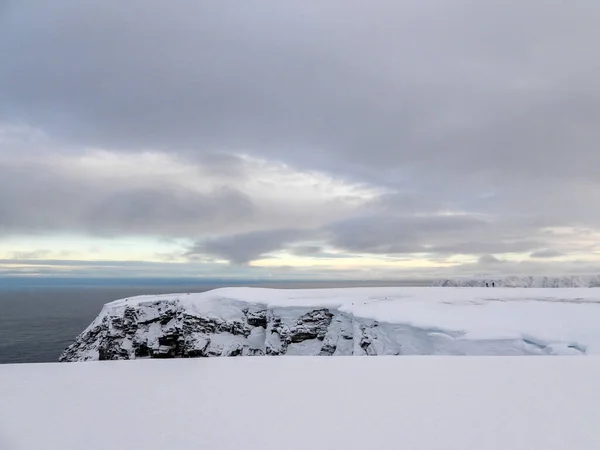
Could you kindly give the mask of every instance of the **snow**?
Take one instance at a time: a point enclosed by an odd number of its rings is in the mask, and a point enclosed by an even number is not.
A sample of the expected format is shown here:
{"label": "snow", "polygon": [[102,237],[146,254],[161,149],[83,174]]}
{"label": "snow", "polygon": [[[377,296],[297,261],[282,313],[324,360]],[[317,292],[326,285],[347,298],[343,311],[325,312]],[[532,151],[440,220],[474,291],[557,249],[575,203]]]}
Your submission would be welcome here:
{"label": "snow", "polygon": [[[136,297],[114,301],[106,305],[95,323],[99,324],[104,316],[122,312],[126,306],[133,306],[153,318],[157,311],[144,312],[158,304],[177,305],[189,313],[228,320],[242,320],[244,308],[267,308],[272,316],[282,320],[284,324],[295,324],[299,317],[311,308],[326,308],[344,317],[337,316],[332,326],[349,326],[360,327],[370,321],[378,321],[378,328],[370,354],[389,354],[402,346],[402,354],[460,354],[488,355],[539,354],[569,355],[576,354],[600,355],[600,288],[513,288],[387,287],[383,288],[362,288],[285,290],[254,288],[225,288],[197,294],[179,294]],[[288,354],[318,354],[322,341],[289,344]],[[211,339],[218,345],[233,345],[236,338],[229,335],[211,335]],[[162,331],[158,322],[148,328],[149,341],[155,341]],[[359,329],[354,332],[354,348],[360,350]],[[252,337],[255,343],[263,334],[254,331]],[[353,322],[342,323],[349,316]],[[342,352],[338,349],[335,354],[350,354]],[[267,342],[272,333],[267,332]],[[274,349],[280,343],[272,343]],[[339,337],[340,333],[330,339]]]}
{"label": "snow", "polygon": [[525,287],[529,288],[533,287],[542,288],[579,287],[600,287],[600,275],[597,274],[593,275],[586,275],[541,276],[508,276],[494,277],[482,275],[475,277],[459,277],[451,279],[442,279],[434,282],[434,286],[473,287],[484,287],[493,285],[496,287]]}
{"label": "snow", "polygon": [[272,357],[121,361],[67,364],[0,365],[0,450],[190,450],[194,449],[227,450],[306,450],[363,449],[457,450],[474,449],[497,450],[595,450],[600,448],[600,390],[596,387],[600,374],[600,358],[446,357]]}

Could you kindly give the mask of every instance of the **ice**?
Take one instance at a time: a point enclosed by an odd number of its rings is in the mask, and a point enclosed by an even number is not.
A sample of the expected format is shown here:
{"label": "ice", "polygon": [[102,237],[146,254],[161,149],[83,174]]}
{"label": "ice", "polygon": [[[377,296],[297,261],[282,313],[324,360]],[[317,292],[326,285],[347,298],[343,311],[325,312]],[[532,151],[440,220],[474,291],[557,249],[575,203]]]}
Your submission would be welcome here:
{"label": "ice", "polygon": [[424,450],[440,449],[449,450],[481,449],[490,450],[595,450],[600,448],[600,391],[597,386],[600,375],[600,359],[596,358],[393,357],[364,358],[356,357],[283,357],[272,357],[121,361],[69,364],[0,365],[0,449],[5,450],[242,450],[332,450],[397,449]]}

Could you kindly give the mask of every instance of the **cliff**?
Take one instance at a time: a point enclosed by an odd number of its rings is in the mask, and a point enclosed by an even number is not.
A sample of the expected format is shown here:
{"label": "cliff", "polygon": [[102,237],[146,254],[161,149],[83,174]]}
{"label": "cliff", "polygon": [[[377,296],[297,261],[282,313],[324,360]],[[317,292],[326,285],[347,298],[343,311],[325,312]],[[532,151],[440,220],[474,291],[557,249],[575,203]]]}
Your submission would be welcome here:
{"label": "cliff", "polygon": [[361,288],[306,290],[279,290],[248,288],[229,288],[200,293],[131,297],[106,304],[99,315],[61,355],[60,362],[146,358],[177,358],[268,355],[407,355],[430,354],[460,355],[583,354],[600,348],[600,333],[597,326],[600,320],[600,291],[575,289],[525,289],[395,288]]}

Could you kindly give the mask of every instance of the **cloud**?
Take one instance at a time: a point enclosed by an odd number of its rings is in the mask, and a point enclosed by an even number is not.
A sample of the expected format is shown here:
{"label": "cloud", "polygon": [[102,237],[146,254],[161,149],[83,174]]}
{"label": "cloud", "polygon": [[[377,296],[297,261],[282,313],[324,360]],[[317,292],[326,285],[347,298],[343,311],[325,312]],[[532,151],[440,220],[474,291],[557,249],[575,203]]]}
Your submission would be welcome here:
{"label": "cloud", "polygon": [[130,2],[126,7],[115,0],[80,4],[63,0],[49,7],[12,2],[1,20],[0,49],[6,60],[1,69],[0,117],[34,123],[65,140],[96,146],[121,149],[160,148],[200,155],[216,148],[252,152],[268,159],[284,159],[292,164],[382,179],[401,172],[428,182],[437,181],[447,186],[461,176],[466,187],[500,183],[508,173],[517,178],[586,177],[598,181],[594,168],[600,164],[594,144],[599,136],[596,124],[600,86],[594,65],[600,50],[586,44],[599,38],[593,18],[600,8],[592,3],[575,9],[553,1],[542,10],[515,1],[495,2],[483,8],[474,0],[460,0],[450,8],[441,0],[427,3],[383,1],[375,10],[358,1],[275,6],[270,2],[235,7],[229,2],[201,5],[189,0],[177,0],[167,8],[159,1]]}
{"label": "cloud", "polygon": [[115,181],[109,176],[65,170],[49,164],[32,164],[25,167],[0,165],[0,204],[2,208],[0,215],[0,233],[53,232],[76,232],[109,235],[114,234],[137,235],[189,235],[214,226],[224,226],[230,222],[248,220],[253,214],[253,203],[247,196],[233,188],[219,187],[202,191],[186,188],[171,180],[158,180],[133,174],[130,180]]}
{"label": "cloud", "polygon": [[[512,240],[509,238],[505,240],[501,237],[498,241],[498,235],[493,230],[487,238],[482,236],[480,241],[474,240],[466,240],[446,245],[435,246],[433,250],[437,253],[449,255],[450,254],[481,254],[496,253],[500,254],[507,253],[523,253],[540,247],[544,245],[542,241],[530,239],[520,239]],[[467,233],[465,233],[465,239],[468,239]]]}
{"label": "cloud", "polygon": [[53,253],[49,250],[43,249],[38,249],[30,251],[22,251],[12,252],[9,257],[13,260],[35,260],[42,259],[47,257]]}
{"label": "cloud", "polygon": [[600,75],[595,63],[600,57],[596,19],[600,6],[591,2],[576,7],[552,0],[541,8],[513,0],[482,3],[475,0],[417,2],[382,0],[376,9],[359,0],[310,1],[292,4],[260,0],[250,5],[175,0],[167,6],[157,0],[75,2],[58,0],[48,4],[4,1],[0,26],[0,240],[16,236],[67,234],[180,238],[194,243],[189,256],[222,259],[243,264],[283,251],[304,258],[327,259],[335,255],[447,259],[457,255],[533,258],[543,265],[589,255],[596,258],[600,219],[600,154],[596,149],[600,136]]}
{"label": "cloud", "polygon": [[[378,214],[367,214],[329,224],[322,228],[307,230],[268,230],[246,234],[224,235],[198,241],[188,252],[188,256],[210,255],[236,263],[247,263],[264,257],[270,253],[285,251],[294,255],[316,259],[359,258],[369,254],[383,257],[400,256],[412,257],[416,254],[437,255],[441,260],[456,255],[481,255],[480,262],[491,261],[489,254],[522,253],[541,248],[550,241],[527,239],[518,237],[524,228],[475,215],[458,214],[454,215],[443,214],[409,215],[382,213]],[[366,211],[373,212],[368,205]]]}
{"label": "cloud", "polygon": [[337,248],[359,253],[390,254],[415,253],[432,253],[437,251],[439,247],[459,239],[466,239],[475,232],[480,234],[490,232],[492,228],[489,222],[479,217],[467,215],[446,215],[434,214],[424,215],[380,214],[378,215],[367,215],[331,224],[328,229],[332,237],[332,244]]}
{"label": "cloud", "polygon": [[112,235],[178,237],[192,238],[217,232],[238,233],[263,230],[272,227],[318,227],[333,219],[345,217],[376,194],[376,190],[352,184],[322,174],[300,172],[284,165],[233,155],[212,154],[191,164],[168,154],[152,152],[129,155],[106,151],[87,151],[73,155],[54,154],[25,159],[11,150],[11,146],[0,144],[0,234],[66,232],[108,236]]}
{"label": "cloud", "polygon": [[293,245],[285,248],[285,250],[294,255],[304,257],[315,259],[343,259],[352,258],[354,259],[363,257],[360,255],[344,252],[333,252],[322,246],[316,245]]}
{"label": "cloud", "polygon": [[564,255],[564,253],[555,250],[549,249],[545,249],[543,250],[539,250],[531,253],[530,256],[532,258],[552,258],[559,257]]}
{"label": "cloud", "polygon": [[493,255],[482,255],[478,260],[478,265],[483,266],[494,266],[496,265],[505,263],[506,262],[499,259]]}
{"label": "cloud", "polygon": [[305,230],[283,229],[285,230],[273,230],[226,236],[221,236],[202,240],[194,244],[186,253],[189,258],[198,255],[210,255],[220,259],[224,259],[235,264],[246,264],[254,260],[265,257],[268,253],[280,250],[286,247],[286,245],[311,237],[312,233]]}

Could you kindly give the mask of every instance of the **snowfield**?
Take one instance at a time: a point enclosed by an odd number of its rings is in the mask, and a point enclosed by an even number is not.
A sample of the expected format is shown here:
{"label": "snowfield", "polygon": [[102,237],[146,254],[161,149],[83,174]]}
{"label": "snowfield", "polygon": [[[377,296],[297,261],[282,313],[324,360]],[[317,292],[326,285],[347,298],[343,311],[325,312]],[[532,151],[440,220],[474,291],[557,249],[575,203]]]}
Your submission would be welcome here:
{"label": "snowfield", "polygon": [[600,358],[448,357],[333,357],[281,357],[257,358],[211,358],[97,363],[0,365],[0,449],[5,450],[312,450],[358,449],[463,450],[597,450],[600,446],[600,407]]}
{"label": "snowfield", "polygon": [[354,355],[600,355],[600,288],[508,288],[392,287],[388,288],[362,288],[286,290],[251,288],[225,288],[197,294],[178,294],[134,297],[108,303],[94,321],[61,356],[61,361],[75,361],[175,357],[274,355],[341,356]]}
{"label": "snowfield", "polygon": [[600,287],[600,275],[574,275],[552,276],[514,276],[492,277],[487,276],[469,277],[460,277],[449,279],[442,279],[433,283],[434,286],[451,287],[512,287],[535,288],[559,288],[588,287]]}

